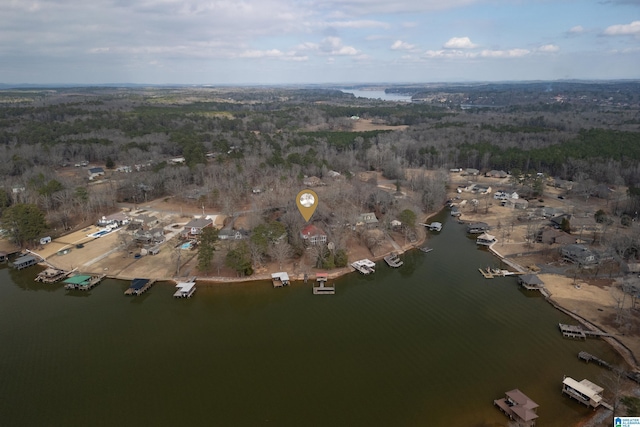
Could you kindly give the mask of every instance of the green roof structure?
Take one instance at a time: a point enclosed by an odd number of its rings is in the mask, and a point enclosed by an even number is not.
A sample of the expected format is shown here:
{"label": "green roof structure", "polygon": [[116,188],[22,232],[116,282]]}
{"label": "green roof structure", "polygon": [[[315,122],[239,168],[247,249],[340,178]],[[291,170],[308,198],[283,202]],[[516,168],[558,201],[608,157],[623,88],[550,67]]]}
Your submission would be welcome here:
{"label": "green roof structure", "polygon": [[82,286],[83,285],[88,285],[91,279],[91,275],[78,275],[70,277],[69,278],[63,281],[63,283],[71,284],[76,285]]}

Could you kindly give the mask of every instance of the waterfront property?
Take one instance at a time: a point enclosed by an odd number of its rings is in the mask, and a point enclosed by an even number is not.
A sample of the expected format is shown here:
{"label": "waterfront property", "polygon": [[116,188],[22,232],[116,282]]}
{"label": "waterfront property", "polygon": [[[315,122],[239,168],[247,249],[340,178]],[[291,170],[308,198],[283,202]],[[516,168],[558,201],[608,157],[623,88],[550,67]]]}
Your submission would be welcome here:
{"label": "waterfront property", "polygon": [[363,274],[367,275],[375,272],[375,263],[368,259],[364,259],[353,262],[351,265],[355,270]]}
{"label": "waterfront property", "polygon": [[538,416],[536,412],[539,405],[528,397],[518,389],[514,389],[505,393],[505,397],[500,399],[494,400],[494,404],[512,420],[514,420],[518,426],[529,427],[535,426],[535,423]]}
{"label": "waterfront property", "polygon": [[397,268],[403,265],[403,261],[399,258],[398,254],[394,252],[391,252],[390,254],[384,257],[384,261],[391,267]]}
{"label": "waterfront property", "polygon": [[34,265],[38,263],[38,259],[33,255],[24,255],[14,260],[12,264],[13,268],[20,270]]}
{"label": "waterfront property", "polygon": [[477,237],[476,242],[477,245],[486,246],[490,246],[498,240],[494,236],[489,234],[485,232],[481,234],[481,235]]}
{"label": "waterfront property", "polygon": [[539,290],[544,287],[544,283],[537,275],[533,274],[525,274],[518,277],[518,283],[526,289],[529,290]]}
{"label": "waterfront property", "polygon": [[195,286],[195,279],[191,279],[190,281],[184,282],[179,282],[175,285],[177,289],[173,296],[176,298],[190,298],[194,294],[196,289]]}
{"label": "waterfront property", "polygon": [[587,407],[596,408],[602,405],[603,407],[612,408],[603,399],[603,393],[604,389],[598,385],[586,379],[579,382],[570,377],[564,377],[562,385],[562,392],[572,398],[586,405]]}
{"label": "waterfront property", "polygon": [[64,280],[65,285],[65,289],[70,290],[89,290],[101,282],[106,275],[76,275],[68,278]]}
{"label": "waterfront property", "polygon": [[131,284],[127,290],[125,290],[124,295],[133,295],[137,296],[145,292],[155,283],[156,279],[134,278],[131,282]]}
{"label": "waterfront property", "polygon": [[284,286],[288,286],[290,283],[290,279],[287,273],[285,272],[276,272],[278,273],[273,273],[271,274],[273,286],[275,288]]}

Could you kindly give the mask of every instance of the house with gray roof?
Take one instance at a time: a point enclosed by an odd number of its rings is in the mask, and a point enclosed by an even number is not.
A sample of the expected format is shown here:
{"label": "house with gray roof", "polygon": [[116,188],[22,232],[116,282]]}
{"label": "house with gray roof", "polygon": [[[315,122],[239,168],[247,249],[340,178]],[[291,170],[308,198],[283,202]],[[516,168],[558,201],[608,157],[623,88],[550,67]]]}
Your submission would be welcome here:
{"label": "house with gray roof", "polygon": [[563,258],[564,259],[570,262],[584,266],[590,266],[598,264],[598,258],[595,253],[585,246],[578,244],[571,244],[561,248],[560,252]]}

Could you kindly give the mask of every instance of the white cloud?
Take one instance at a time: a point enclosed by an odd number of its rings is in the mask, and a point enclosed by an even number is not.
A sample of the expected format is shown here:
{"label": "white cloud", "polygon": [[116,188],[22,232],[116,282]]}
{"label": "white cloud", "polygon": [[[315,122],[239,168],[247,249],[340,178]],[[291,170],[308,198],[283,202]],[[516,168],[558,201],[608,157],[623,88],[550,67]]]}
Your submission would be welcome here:
{"label": "white cloud", "polygon": [[391,46],[392,51],[393,50],[412,50],[416,48],[416,46],[400,40],[396,40]]}
{"label": "white cloud", "polygon": [[392,1],[386,0],[311,0],[308,4],[313,9],[319,10],[325,9],[349,15],[372,14],[411,13],[425,12],[452,9],[480,2],[482,0],[449,0],[445,1],[439,0],[396,0]]}
{"label": "white cloud", "polygon": [[541,46],[536,49],[539,52],[550,53],[554,53],[560,51],[560,47],[556,45],[552,44],[547,44]]}
{"label": "white cloud", "polygon": [[447,49],[472,49],[477,47],[477,45],[471,42],[470,37],[453,37],[446,42],[443,47]]}
{"label": "white cloud", "polygon": [[363,29],[366,28],[381,28],[386,29],[391,28],[389,24],[384,22],[372,20],[351,20],[349,21],[337,21],[327,22],[326,25],[335,28]]}
{"label": "white cloud", "polygon": [[356,55],[360,52],[356,48],[349,46],[344,45],[339,37],[335,37],[327,37],[322,40],[319,46],[320,51],[327,54],[334,55],[341,55],[339,56],[348,55]]}
{"label": "white cloud", "polygon": [[461,58],[471,58],[475,56],[475,54],[470,52],[466,52],[459,50],[448,49],[446,50],[429,50],[424,53],[425,58],[433,59],[438,58],[448,59]]}
{"label": "white cloud", "polygon": [[488,58],[516,58],[526,56],[530,54],[530,51],[526,49],[521,49],[515,48],[517,49],[503,50],[484,50],[480,52],[480,56]]}
{"label": "white cloud", "polygon": [[572,27],[568,32],[569,34],[578,35],[576,34],[581,34],[585,32],[585,29],[580,25],[579,25]]}
{"label": "white cloud", "polygon": [[627,35],[631,35],[640,36],[640,21],[634,21],[629,24],[624,24],[612,25],[605,29],[604,34],[610,36]]}

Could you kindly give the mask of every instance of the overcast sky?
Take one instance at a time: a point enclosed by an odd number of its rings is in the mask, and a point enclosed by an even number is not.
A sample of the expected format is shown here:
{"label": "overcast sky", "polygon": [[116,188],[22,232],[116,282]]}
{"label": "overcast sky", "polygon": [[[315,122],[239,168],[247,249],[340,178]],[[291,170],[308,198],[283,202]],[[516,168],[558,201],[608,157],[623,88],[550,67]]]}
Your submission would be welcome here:
{"label": "overcast sky", "polygon": [[38,0],[0,0],[0,83],[57,83],[248,84],[414,82],[640,78],[640,0]]}

